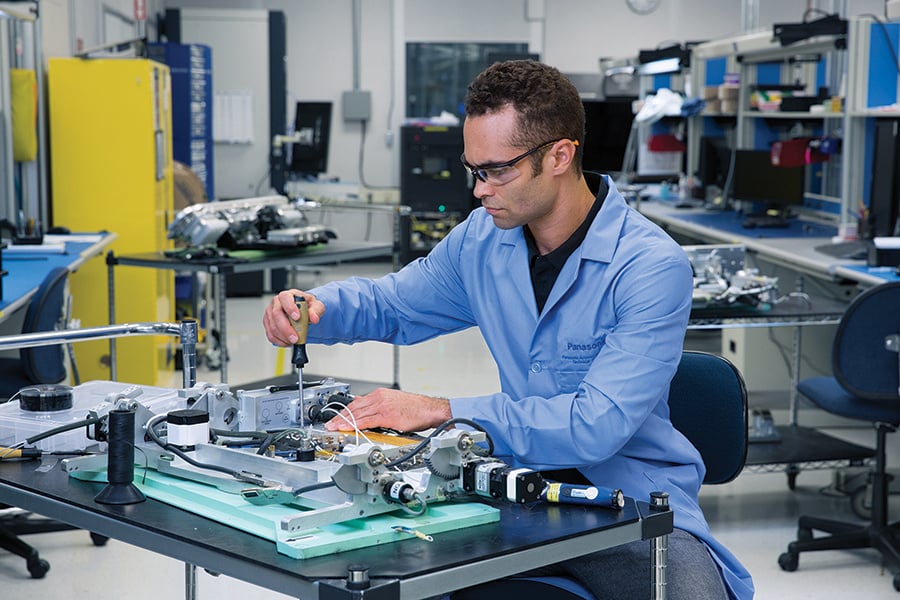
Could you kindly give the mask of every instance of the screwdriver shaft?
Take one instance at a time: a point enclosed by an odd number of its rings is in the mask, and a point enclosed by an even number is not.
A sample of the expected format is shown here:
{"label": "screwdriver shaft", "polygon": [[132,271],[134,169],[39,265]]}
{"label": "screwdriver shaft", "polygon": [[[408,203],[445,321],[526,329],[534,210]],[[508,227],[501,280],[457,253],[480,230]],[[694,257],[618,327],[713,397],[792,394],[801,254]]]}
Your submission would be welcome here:
{"label": "screwdriver shaft", "polygon": [[292,324],[298,336],[298,340],[294,345],[292,357],[292,364],[297,368],[298,376],[298,381],[300,420],[301,428],[305,426],[305,413],[302,372],[305,365],[308,361],[306,350],[306,343],[309,321],[308,305],[304,297],[295,294],[294,301],[299,313],[299,318],[295,320],[291,319]]}

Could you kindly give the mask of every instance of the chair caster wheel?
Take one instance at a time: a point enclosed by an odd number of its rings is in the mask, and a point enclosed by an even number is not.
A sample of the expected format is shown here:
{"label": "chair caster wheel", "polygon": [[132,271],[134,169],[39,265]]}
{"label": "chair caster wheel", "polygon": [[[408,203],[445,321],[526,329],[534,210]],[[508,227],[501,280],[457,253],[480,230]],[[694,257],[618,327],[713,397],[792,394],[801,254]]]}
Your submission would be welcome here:
{"label": "chair caster wheel", "polygon": [[109,538],[105,536],[92,532],[90,532],[91,539],[94,546],[105,546]]}
{"label": "chair caster wheel", "polygon": [[[797,570],[799,562],[799,553],[784,552],[778,558],[778,564],[783,571],[789,572],[793,572]],[[897,582],[895,578],[895,586]]]}
{"label": "chair caster wheel", "polygon": [[35,557],[27,559],[26,566],[32,578],[36,579],[40,579],[44,577],[50,568],[48,561]]}
{"label": "chair caster wheel", "polygon": [[872,503],[869,492],[868,486],[862,486],[850,494],[850,507],[854,514],[864,520],[871,520],[872,516]]}
{"label": "chair caster wheel", "polygon": [[789,490],[794,491],[796,490],[796,481],[801,469],[795,465],[789,465],[786,470],[787,480]]}

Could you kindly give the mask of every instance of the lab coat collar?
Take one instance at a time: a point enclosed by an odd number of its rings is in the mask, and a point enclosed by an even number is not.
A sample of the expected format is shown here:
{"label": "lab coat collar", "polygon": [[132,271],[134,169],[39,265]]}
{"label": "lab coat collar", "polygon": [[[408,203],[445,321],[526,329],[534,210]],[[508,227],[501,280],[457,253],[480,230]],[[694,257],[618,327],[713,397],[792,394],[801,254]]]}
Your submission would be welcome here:
{"label": "lab coat collar", "polygon": [[[619,241],[620,232],[623,228],[627,205],[608,176],[603,176],[606,181],[609,191],[582,244],[572,253],[560,273],[545,304],[542,315],[548,314],[553,307],[566,293],[575,282],[584,261],[611,263]],[[585,173],[589,187],[595,191],[599,188],[599,176],[594,173]]]}
{"label": "lab coat collar", "polygon": [[[611,262],[617,245],[619,235],[624,225],[624,220],[628,207],[624,199],[609,176],[591,172],[585,172],[585,178],[591,191],[596,193],[599,187],[600,177],[605,180],[608,188],[608,192],[602,206],[579,249],[573,252],[573,256],[577,254],[582,258],[604,262]],[[528,252],[522,227],[503,231],[500,238],[500,243],[506,245],[521,246],[518,250]]]}
{"label": "lab coat collar", "polygon": [[[580,255],[582,259],[608,263],[612,261],[623,229],[628,206],[624,199],[609,176],[586,172],[585,176],[589,186],[593,190],[597,189],[599,181],[598,177],[602,177],[606,182],[609,190],[603,204],[592,225],[581,247]],[[577,249],[573,256],[578,253]]]}
{"label": "lab coat collar", "polygon": [[[587,172],[585,176],[589,186],[595,193],[599,186],[599,177],[604,177],[609,190],[601,208],[594,220],[583,243],[570,255],[551,291],[541,315],[535,315],[540,319],[542,315],[546,315],[576,280],[583,260],[609,263],[613,259],[628,208],[627,204],[609,177]],[[514,246],[508,256],[510,272],[515,272],[519,269],[524,269],[523,276],[514,278],[514,284],[521,295],[534,303],[534,294],[527,271],[528,259],[528,251],[523,228],[501,231],[500,244]]]}

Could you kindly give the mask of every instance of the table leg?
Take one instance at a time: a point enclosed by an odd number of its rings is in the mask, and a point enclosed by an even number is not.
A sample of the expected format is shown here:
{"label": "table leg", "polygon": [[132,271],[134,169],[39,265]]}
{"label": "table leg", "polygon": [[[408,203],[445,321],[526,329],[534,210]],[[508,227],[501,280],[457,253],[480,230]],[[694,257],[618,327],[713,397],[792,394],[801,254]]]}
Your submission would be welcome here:
{"label": "table leg", "polygon": [[[114,272],[114,264],[110,261],[108,261],[108,306],[109,324],[112,325],[116,324],[115,309],[115,295]],[[109,349],[110,379],[117,382],[116,340],[115,337],[109,338]]]}
{"label": "table leg", "polygon": [[801,348],[801,326],[794,327],[791,366],[791,387],[789,399],[790,415],[790,425],[797,425],[798,418],[799,398],[798,386],[800,378]]}
{"label": "table leg", "polygon": [[[667,581],[668,533],[651,537],[651,591],[653,600],[667,600]],[[662,513],[670,511],[668,493],[657,491],[650,494],[650,511]]]}
{"label": "table leg", "polygon": [[185,562],[185,600],[196,600],[197,596],[197,583],[196,566]]}
{"label": "table leg", "polygon": [[215,281],[217,298],[216,302],[217,312],[217,319],[219,327],[220,361],[221,359],[220,374],[220,382],[227,383],[228,348],[227,341],[226,297],[226,277],[224,273],[215,273]]}
{"label": "table leg", "polygon": [[668,535],[662,535],[653,538],[651,542],[651,572],[652,596],[654,600],[666,600],[667,594],[667,575],[666,571],[667,567],[667,563]]}
{"label": "table leg", "polygon": [[[791,371],[791,389],[789,393],[789,403],[790,425],[794,426],[798,424],[799,394],[797,387],[799,383],[800,375],[801,353],[801,326],[797,325],[794,329],[793,336],[793,343],[790,369]],[[803,275],[799,275],[795,285],[797,294],[801,296],[804,292],[804,279]]]}

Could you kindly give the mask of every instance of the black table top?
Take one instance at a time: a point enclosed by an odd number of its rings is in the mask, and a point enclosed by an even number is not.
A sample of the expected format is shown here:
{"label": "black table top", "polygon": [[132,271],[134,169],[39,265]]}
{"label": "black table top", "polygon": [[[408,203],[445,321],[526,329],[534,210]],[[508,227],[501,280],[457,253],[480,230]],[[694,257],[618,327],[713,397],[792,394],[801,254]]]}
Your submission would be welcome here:
{"label": "black table top", "polygon": [[120,265],[195,272],[223,273],[257,271],[261,269],[294,266],[331,264],[339,262],[393,256],[393,245],[389,243],[332,240],[326,243],[303,247],[275,248],[268,250],[243,250],[221,251],[210,253],[198,252],[190,257],[178,254],[168,254],[164,252],[151,252],[117,255],[109,253],[107,257],[107,265]]}
{"label": "black table top", "polygon": [[754,305],[738,302],[730,304],[708,305],[694,307],[690,314],[689,328],[696,328],[726,326],[790,326],[811,323],[837,322],[845,311],[848,303],[836,300],[802,294],[787,296],[779,303]]}
{"label": "black table top", "polygon": [[671,532],[671,512],[666,520],[648,512],[646,503],[628,499],[622,511],[572,505],[527,505],[495,504],[501,511],[501,521],[439,534],[432,543],[413,538],[374,547],[307,559],[294,559],[278,553],[273,542],[152,499],[121,507],[93,502],[102,485],[72,478],[48,457],[43,464],[33,461],[6,461],[0,464],[0,503],[13,505],[216,572],[287,594],[317,596],[316,582],[345,579],[350,565],[366,565],[373,580],[399,580],[400,598],[426,597],[439,591],[455,589],[646,537],[648,522],[658,534]]}

